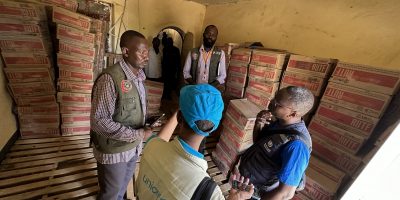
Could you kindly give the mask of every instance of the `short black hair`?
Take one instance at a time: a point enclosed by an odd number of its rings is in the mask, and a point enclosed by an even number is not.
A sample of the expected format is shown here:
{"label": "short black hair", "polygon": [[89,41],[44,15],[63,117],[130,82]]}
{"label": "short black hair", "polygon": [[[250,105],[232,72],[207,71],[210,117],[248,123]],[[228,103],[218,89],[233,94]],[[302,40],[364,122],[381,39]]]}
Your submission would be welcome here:
{"label": "short black hair", "polygon": [[123,48],[121,47],[125,47],[127,46],[129,41],[130,41],[134,38],[137,37],[145,39],[144,35],[136,31],[132,30],[128,30],[126,31],[121,35],[120,42],[120,47]]}
{"label": "short black hair", "polygon": [[218,34],[218,28],[214,25],[208,25],[204,30],[205,33],[207,29],[208,30],[210,28],[215,28],[215,29],[217,32]]}
{"label": "short black hair", "polygon": [[291,102],[293,109],[294,109],[299,112],[300,115],[303,116],[309,112],[313,107],[314,103],[314,96],[311,91],[304,87],[294,86],[291,86],[284,88],[286,91],[289,97],[289,101]]}

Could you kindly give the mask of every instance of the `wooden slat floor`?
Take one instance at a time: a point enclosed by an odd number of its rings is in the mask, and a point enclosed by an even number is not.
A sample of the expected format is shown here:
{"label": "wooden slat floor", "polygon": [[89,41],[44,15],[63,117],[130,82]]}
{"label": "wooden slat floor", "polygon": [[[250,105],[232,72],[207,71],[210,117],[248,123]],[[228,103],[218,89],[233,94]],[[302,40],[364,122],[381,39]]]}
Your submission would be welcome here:
{"label": "wooden slat floor", "polygon": [[[0,199],[4,200],[35,199],[95,199],[98,191],[97,180],[97,165],[92,153],[92,149],[89,145],[89,135],[79,135],[75,136],[66,136],[51,138],[44,138],[22,139],[17,140],[0,165]],[[212,137],[207,140],[205,157],[209,166],[208,172],[213,179],[220,185],[223,192],[227,194],[230,187],[226,178],[217,168],[211,158],[211,153],[217,144],[217,139]],[[131,184],[128,188],[128,197],[133,198],[129,194],[133,194],[133,188]],[[138,166],[136,172],[140,167],[140,163]]]}

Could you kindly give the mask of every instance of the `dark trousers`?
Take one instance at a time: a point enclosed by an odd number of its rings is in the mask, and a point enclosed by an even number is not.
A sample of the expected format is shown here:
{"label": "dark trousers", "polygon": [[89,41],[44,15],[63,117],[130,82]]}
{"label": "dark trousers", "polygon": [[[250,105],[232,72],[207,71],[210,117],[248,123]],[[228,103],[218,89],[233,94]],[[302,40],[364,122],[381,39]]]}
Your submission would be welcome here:
{"label": "dark trousers", "polygon": [[109,164],[103,164],[97,163],[98,177],[99,184],[100,188],[97,198],[97,200],[122,200],[127,189],[127,184],[128,186],[130,180],[133,176],[135,171],[136,163],[138,159],[138,155],[135,155],[130,161],[125,163]]}

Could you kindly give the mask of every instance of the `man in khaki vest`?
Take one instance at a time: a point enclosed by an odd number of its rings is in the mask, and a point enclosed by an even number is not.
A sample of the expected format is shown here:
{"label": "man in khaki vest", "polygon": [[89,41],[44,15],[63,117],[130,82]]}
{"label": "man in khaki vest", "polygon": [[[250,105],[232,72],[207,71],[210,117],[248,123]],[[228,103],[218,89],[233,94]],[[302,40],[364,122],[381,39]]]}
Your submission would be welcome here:
{"label": "man in khaki vest", "polygon": [[217,39],[218,33],[218,28],[214,25],[210,25],[205,28],[203,35],[203,44],[199,47],[193,49],[188,53],[184,67],[183,71],[183,75],[186,83],[191,84],[198,84],[207,83],[212,85],[218,89],[223,93],[226,74],[226,70],[225,55],[224,51],[217,48],[214,45]]}
{"label": "man in khaki vest", "polygon": [[91,139],[93,146],[93,152],[98,164],[98,177],[100,189],[97,199],[104,200],[122,200],[126,191],[128,183],[133,176],[135,169],[136,162],[141,152],[143,140],[148,138],[152,134],[152,130],[148,127],[144,127],[146,112],[146,95],[143,82],[145,79],[143,68],[148,64],[148,49],[147,42],[144,36],[138,32],[132,30],[128,30],[121,35],[120,44],[123,58],[120,62],[108,68],[102,72],[95,82],[92,93],[91,128]]}

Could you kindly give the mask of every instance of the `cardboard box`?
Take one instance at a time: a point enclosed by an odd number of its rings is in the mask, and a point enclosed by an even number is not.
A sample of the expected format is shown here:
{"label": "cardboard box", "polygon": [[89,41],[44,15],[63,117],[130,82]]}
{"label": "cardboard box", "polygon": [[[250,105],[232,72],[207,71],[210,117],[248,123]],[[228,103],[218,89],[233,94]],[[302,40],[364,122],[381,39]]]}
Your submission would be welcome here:
{"label": "cardboard box", "polygon": [[316,135],[321,138],[325,139],[327,141],[331,142],[331,143],[341,147],[345,150],[355,155],[367,139],[366,137],[360,136],[339,128],[329,123],[322,120],[317,117],[314,117],[310,123],[308,127],[308,129],[312,135]]}
{"label": "cardboard box", "polygon": [[353,133],[362,136],[367,137],[371,134],[379,120],[379,119],[360,113],[349,110],[342,107],[327,103],[323,101],[320,104],[318,109],[315,115],[321,119],[332,124],[333,125]]}
{"label": "cardboard box", "polygon": [[245,88],[240,86],[241,85],[237,85],[233,83],[226,83],[226,88],[224,94],[225,94],[231,97],[239,98],[243,98],[244,92],[245,92]]}
{"label": "cardboard box", "polygon": [[351,110],[355,111],[360,112],[367,115],[378,118],[383,114],[391,100],[391,96],[362,89],[357,88],[340,84],[337,84],[333,82],[329,82],[328,86],[326,87],[325,92],[322,98],[322,101],[345,107]]}
{"label": "cardboard box", "polygon": [[47,27],[47,23],[45,22],[34,21],[18,20],[19,19],[2,18],[0,16],[0,34],[3,35],[9,35],[13,36],[18,35],[24,35],[45,36],[49,37],[49,31]]}
{"label": "cardboard box", "polygon": [[246,150],[251,146],[253,145],[253,140],[242,141],[234,134],[232,130],[229,129],[229,127],[224,127],[221,135],[220,140],[224,140],[225,144],[231,148],[231,149],[235,149],[235,151],[240,153]]}
{"label": "cardboard box", "polygon": [[75,103],[71,103],[67,104],[68,103],[62,103],[64,104],[60,104],[60,113],[63,114],[73,114],[90,113],[91,111],[91,103],[78,103],[80,104]]}
{"label": "cardboard box", "polygon": [[90,126],[90,113],[81,113],[77,114],[61,114],[61,121],[63,125],[70,124],[86,124]]}
{"label": "cardboard box", "polygon": [[233,165],[232,161],[230,161],[225,157],[227,157],[226,153],[222,150],[220,146],[217,145],[215,150],[212,153],[212,159],[215,164],[222,173],[223,175],[227,176],[233,166],[231,165]]}
{"label": "cardboard box", "polygon": [[229,63],[229,69],[228,74],[234,72],[232,73],[247,75],[248,71],[248,64],[244,62],[233,61]]}
{"label": "cardboard box", "polygon": [[296,72],[285,71],[283,77],[281,81],[280,89],[290,86],[297,86],[304,87],[308,89],[317,97],[319,97],[322,93],[326,83],[326,81],[324,78],[316,76],[311,76],[309,75]]}
{"label": "cardboard box", "polygon": [[282,73],[282,70],[280,69],[269,67],[253,65],[251,64],[249,68],[249,77],[262,80],[275,82],[279,81],[280,78]]}
{"label": "cardboard box", "polygon": [[[312,182],[318,184],[318,187],[314,187],[313,189],[322,190],[321,193],[329,194],[331,196],[336,196],[336,192],[339,188],[342,182],[345,180],[346,174],[336,168],[314,156],[311,156],[307,172],[308,174],[312,175]],[[313,176],[317,174],[320,176],[316,177]]]}
{"label": "cardboard box", "polygon": [[96,41],[95,34],[90,33],[74,28],[66,26],[61,24],[57,24],[57,39],[64,40],[69,43],[80,46],[89,47],[94,47]]}
{"label": "cardboard box", "polygon": [[10,83],[8,84],[10,89],[11,90],[14,97],[26,96],[43,95],[55,94],[56,91],[52,82],[32,82],[30,83]]}
{"label": "cardboard box", "polygon": [[17,68],[21,67],[26,68],[51,68],[52,66],[51,60],[49,58],[48,54],[45,52],[32,52],[34,51],[26,52],[18,52],[2,51],[1,53],[5,64],[7,68]]}
{"label": "cardboard box", "polygon": [[334,200],[336,191],[333,190],[334,187],[336,187],[336,183],[314,169],[309,168],[306,172],[307,179],[305,188],[302,192],[308,196],[313,200]]}
{"label": "cardboard box", "polygon": [[246,89],[245,98],[246,98],[251,102],[252,102],[257,105],[260,109],[268,109],[268,106],[271,100],[273,99],[274,95],[264,94],[266,93],[260,90],[249,87],[247,88]]}
{"label": "cardboard box", "polygon": [[4,71],[6,75],[9,82],[12,83],[33,82],[49,82],[53,81],[54,77],[54,71],[47,68],[5,68]]}
{"label": "cardboard box", "polygon": [[261,96],[275,96],[275,95],[279,88],[279,82],[274,82],[261,80],[259,79],[249,78],[249,81],[246,90],[250,89],[254,89],[258,90],[262,92]]}
{"label": "cardboard box", "polygon": [[25,127],[30,126],[34,126],[32,127],[38,126],[51,125],[58,126],[60,123],[59,115],[43,115],[25,114],[18,114],[18,116],[20,124],[24,124]]}
{"label": "cardboard box", "polygon": [[49,126],[43,127],[26,127],[21,126],[20,129],[20,133],[22,137],[22,138],[26,138],[40,136],[56,136],[60,135],[60,130],[59,126],[55,127],[47,127]]}
{"label": "cardboard box", "polygon": [[93,62],[78,58],[67,55],[61,54],[63,53],[58,53],[57,56],[57,64],[66,67],[70,67],[80,69],[93,71],[94,67],[94,63]]}
{"label": "cardboard box", "polygon": [[63,40],[59,40],[59,49],[60,53],[81,59],[82,59],[93,62],[95,58],[96,54],[95,53],[95,49],[90,47],[83,47],[72,44],[69,43]]}
{"label": "cardboard box", "polygon": [[52,17],[52,21],[58,24],[61,24],[79,29],[88,32],[90,31],[91,18],[62,8],[57,7],[53,7]]}
{"label": "cardboard box", "polygon": [[226,113],[227,113],[231,116],[234,121],[236,121],[239,126],[242,130],[246,130],[253,129],[255,122],[256,116],[261,110],[260,108],[253,103],[245,99],[239,99],[235,100],[231,100],[228,106]]}
{"label": "cardboard box", "polygon": [[63,92],[58,92],[57,95],[57,101],[61,103],[91,103],[91,94],[87,94]]}
{"label": "cardboard box", "polygon": [[241,74],[233,72],[230,72],[228,75],[226,82],[230,84],[234,84],[236,85],[244,88],[245,87],[247,75],[245,74]]}
{"label": "cardboard box", "polygon": [[90,133],[90,124],[86,125],[82,124],[62,124],[61,127],[61,135],[65,136],[68,135],[89,135]]}
{"label": "cardboard box", "polygon": [[76,69],[63,66],[59,66],[59,80],[77,81],[80,82],[94,82],[94,74],[92,71]]}
{"label": "cardboard box", "polygon": [[226,56],[231,54],[231,51],[234,49],[239,47],[241,45],[237,43],[227,43],[222,46],[215,46],[218,48],[224,51],[226,55]]}
{"label": "cardboard box", "polygon": [[92,19],[91,21],[90,30],[91,33],[102,33],[104,31],[106,23],[100,20],[96,19]]}
{"label": "cardboard box", "polygon": [[317,155],[322,159],[327,162],[350,175],[354,173],[356,171],[362,160],[358,157],[350,154],[338,148],[333,144],[315,135],[312,136],[313,144],[313,154]]}
{"label": "cardboard box", "polygon": [[65,80],[59,80],[57,86],[58,84],[58,91],[66,92],[70,92],[81,93],[91,94],[93,86],[93,82],[80,82]]}
{"label": "cardboard box", "polygon": [[333,66],[334,60],[330,59],[311,57],[299,55],[295,55],[293,53],[290,57],[287,67],[286,71],[292,71],[312,75],[323,77],[328,77],[333,70]]}
{"label": "cardboard box", "polygon": [[19,35],[17,36],[0,36],[0,47],[2,50],[8,50],[18,52],[24,51],[33,52],[50,52],[51,48],[50,49],[50,44],[46,40],[39,36],[29,36]]}
{"label": "cardboard box", "polygon": [[302,193],[304,193],[303,191],[301,192],[296,192],[293,198],[291,199],[294,200],[314,200],[312,199],[306,195]]}
{"label": "cardboard box", "polygon": [[334,71],[330,80],[331,81],[356,87],[371,91],[391,95],[395,93],[398,90],[400,81],[400,71],[392,71],[374,68],[369,66],[340,62],[339,62],[336,67]]}
{"label": "cardboard box", "polygon": [[55,95],[42,95],[40,96],[26,96],[16,97],[15,100],[16,104],[19,106],[39,105],[44,105],[55,104],[57,103]]}
{"label": "cardboard box", "polygon": [[35,0],[33,1],[39,2],[50,5],[55,5],[59,7],[67,9],[73,12],[76,12],[78,7],[78,3],[77,0]]}
{"label": "cardboard box", "polygon": [[31,114],[36,115],[58,115],[59,113],[59,107],[57,103],[51,103],[53,104],[48,104],[25,106],[18,106],[17,108],[19,116],[20,115],[27,115]]}
{"label": "cardboard box", "polygon": [[230,128],[225,130],[228,131],[230,131],[231,134],[235,134],[239,140],[239,142],[251,140],[253,139],[253,131],[252,129],[246,130],[242,130],[239,126],[228,113],[226,113],[223,120],[222,119],[222,124],[224,127]]}
{"label": "cardboard box", "polygon": [[268,51],[264,50],[260,50],[254,49],[256,50],[253,50],[251,61],[251,64],[261,66],[265,66],[275,68],[282,69],[285,62],[286,57],[286,53],[280,52]]}
{"label": "cardboard box", "polygon": [[44,7],[33,4],[24,3],[8,1],[4,1],[0,2],[0,17],[8,18],[13,19],[34,20],[35,21],[47,21],[46,12],[44,8]]}
{"label": "cardboard box", "polygon": [[250,62],[251,54],[252,50],[251,49],[243,48],[233,49],[231,56],[231,62],[237,61],[240,62],[248,63]]}
{"label": "cardboard box", "polygon": [[234,161],[236,161],[239,155],[239,152],[232,146],[228,145],[229,143],[229,141],[226,142],[225,139],[227,138],[221,138],[217,144],[226,154],[228,159]]}

